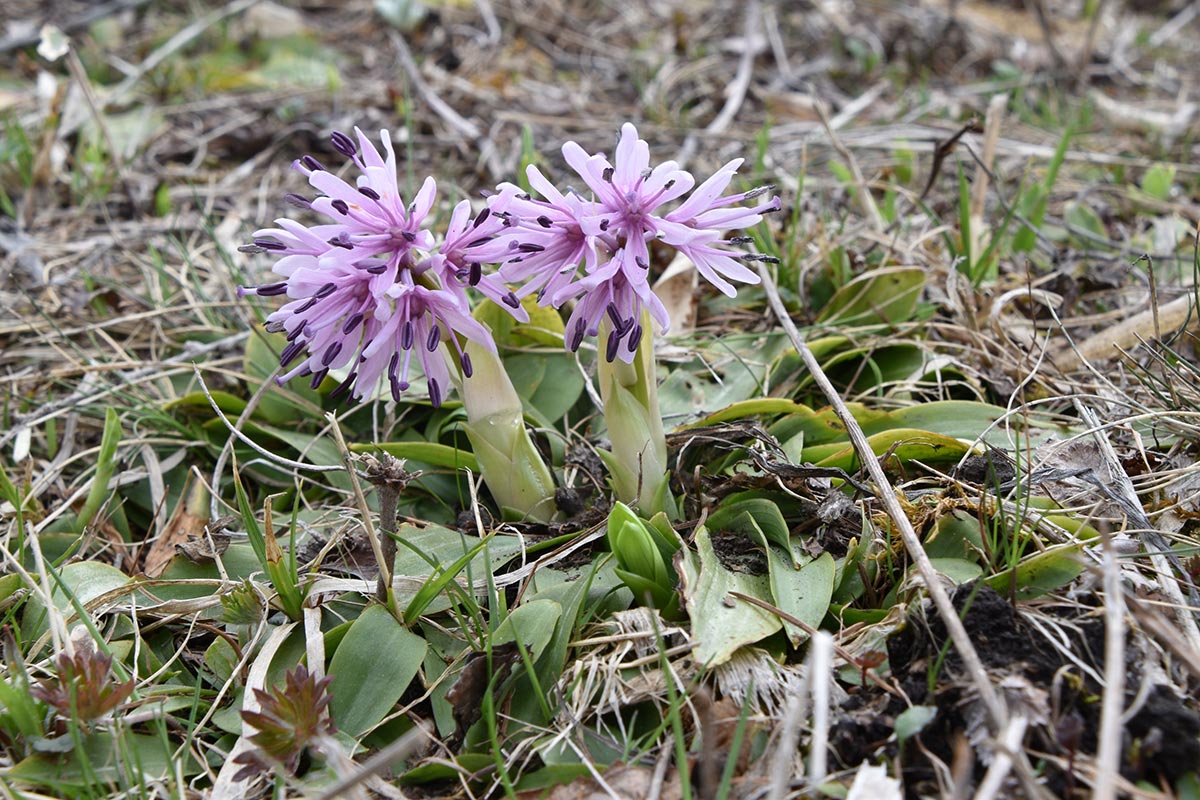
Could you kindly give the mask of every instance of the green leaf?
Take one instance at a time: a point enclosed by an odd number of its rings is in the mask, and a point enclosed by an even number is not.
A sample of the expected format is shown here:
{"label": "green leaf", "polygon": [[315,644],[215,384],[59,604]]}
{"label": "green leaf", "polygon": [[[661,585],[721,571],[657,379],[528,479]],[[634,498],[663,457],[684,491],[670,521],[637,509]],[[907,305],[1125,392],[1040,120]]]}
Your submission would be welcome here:
{"label": "green leaf", "polygon": [[547,599],[536,599],[525,603],[510,612],[495,630],[491,639],[491,646],[495,646],[511,642],[518,642],[530,651],[533,660],[537,660],[550,642],[562,613],[562,606],[557,602]]}
{"label": "green leaf", "polygon": [[[112,591],[125,586],[131,581],[130,577],[111,565],[101,562],[80,561],[65,565],[58,574],[60,586],[51,581],[53,604],[70,619],[75,614],[72,598],[83,606]],[[25,641],[34,641],[48,630],[48,614],[40,594],[31,594],[25,604],[22,629]]]}
{"label": "green leaf", "polygon": [[[272,386],[263,395],[254,413],[253,417],[277,425],[293,423],[299,418],[319,419],[320,394],[309,387],[305,380],[289,382],[286,386]],[[247,340],[243,361],[243,370],[250,381],[251,389],[256,390],[273,375],[279,366],[280,348],[275,345],[282,340],[271,337],[257,329]]]}
{"label": "green leaf", "polygon": [[1024,559],[1012,570],[1006,570],[985,579],[986,583],[1002,595],[1009,596],[1015,582],[1015,598],[1021,600],[1041,596],[1064,586],[1079,576],[1084,568],[1079,555],[1082,545],[1077,542],[1050,547]]}
{"label": "green leaf", "polygon": [[114,407],[110,406],[106,408],[104,429],[98,455],[96,459],[96,470],[92,485],[83,506],[78,513],[75,523],[75,532],[82,532],[93,520],[108,496],[110,479],[114,469],[117,449],[121,436],[121,427],[118,413]]}
{"label": "green leaf", "polygon": [[856,325],[893,324],[906,321],[912,317],[926,281],[926,270],[916,267],[883,267],[868,272],[855,278],[837,290],[817,318],[818,324],[851,324]]}
{"label": "green leaf", "polygon": [[1176,166],[1167,164],[1158,163],[1153,165],[1144,173],[1141,183],[1141,188],[1143,192],[1158,201],[1165,202],[1169,200],[1176,173]]}
{"label": "green leaf", "polygon": [[[1084,230],[1101,238],[1107,238],[1107,233],[1103,221],[1090,206],[1080,202],[1071,202],[1066,205],[1064,216],[1067,223],[1076,228]],[[1077,238],[1089,243],[1086,237],[1077,236]]]}
{"label": "green leaf", "polygon": [[[198,408],[211,414],[211,407],[207,396],[202,392],[197,391],[174,399],[166,403],[162,407],[164,411],[170,411],[179,408]],[[210,393],[213,400],[219,408],[228,415],[236,416],[241,414],[247,405],[246,401],[230,393],[213,389]]]}
{"label": "green leaf", "polygon": [[474,454],[468,451],[439,443],[427,442],[385,442],[383,443],[355,443],[349,444],[350,451],[356,453],[372,453],[380,451],[386,452],[398,458],[426,463],[432,466],[448,469],[468,469],[478,474],[479,465]]}
{"label": "green leaf", "polygon": [[735,591],[771,604],[773,599],[769,576],[732,572],[723,566],[715,553],[707,526],[700,526],[695,533],[696,551],[682,551],[681,565],[683,578],[682,590],[697,646],[692,653],[697,662],[708,668],[726,662],[740,647],[757,642],[781,629],[783,624],[777,616],[750,603],[729,596]]}
{"label": "green leaf", "polygon": [[[876,456],[888,455],[901,463],[920,461],[924,463],[941,463],[956,462],[970,452],[970,448],[957,439],[925,431],[901,428],[882,432],[867,438],[872,451]],[[851,472],[859,469],[859,458],[852,445],[831,444],[804,448],[803,459],[820,467],[835,467]]]}
{"label": "green leaf", "polygon": [[[753,498],[734,502],[727,502],[711,515],[706,523],[710,530],[719,530],[730,529],[744,532],[764,535],[766,542],[773,543],[786,552],[790,552],[791,545],[789,528],[777,505],[772,501],[761,498]],[[744,515],[752,518],[754,525],[749,527],[742,519]],[[802,562],[793,557],[794,568],[799,569]]]}
{"label": "green leaf", "polygon": [[427,650],[427,642],[401,625],[382,605],[370,605],[353,623],[334,653],[327,673],[332,676],[330,712],[337,729],[351,737],[358,738],[375,726],[390,712],[417,673]]}
{"label": "green leaf", "polygon": [[36,753],[6,770],[4,778],[22,784],[30,784],[49,788],[62,796],[73,790],[87,790],[87,797],[102,795],[105,789],[127,791],[129,786],[143,786],[164,780],[179,771],[186,776],[197,774],[200,767],[187,751],[179,758],[175,757],[176,746],[157,735],[140,734],[124,731],[117,735],[99,731],[82,738],[82,747],[62,754]]}
{"label": "green leaf", "polygon": [[504,365],[514,386],[527,408],[537,412],[538,423],[548,427],[559,421],[578,400],[584,390],[585,380],[573,357],[564,353],[547,354],[541,353],[525,353],[504,358]]}
{"label": "green leaf", "polygon": [[895,718],[894,729],[898,740],[901,744],[919,733],[933,721],[937,714],[937,706],[928,706],[918,705],[907,708]]}

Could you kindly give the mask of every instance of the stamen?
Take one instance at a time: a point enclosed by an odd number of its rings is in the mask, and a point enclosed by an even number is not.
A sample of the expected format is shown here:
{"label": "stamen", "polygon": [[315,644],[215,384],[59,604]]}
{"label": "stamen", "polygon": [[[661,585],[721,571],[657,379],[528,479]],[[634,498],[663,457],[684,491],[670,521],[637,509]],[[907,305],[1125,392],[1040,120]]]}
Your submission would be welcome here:
{"label": "stamen", "polygon": [[431,329],[426,343],[426,347],[428,351],[432,352],[436,350],[440,342],[441,334],[441,328],[435,323]]}
{"label": "stamen", "polygon": [[611,183],[613,178],[614,172],[614,167],[608,167],[603,170],[602,175],[603,181]]}
{"label": "stamen", "polygon": [[573,352],[577,351],[581,345],[586,333],[586,325],[583,320],[577,322],[571,339],[569,349]]}
{"label": "stamen", "polygon": [[310,155],[305,155],[300,159],[300,163],[306,168],[312,171],[326,171],[323,165],[313,157]]}
{"label": "stamen", "polygon": [[260,296],[277,296],[287,293],[287,282],[280,282],[278,283],[268,284],[256,287],[256,293]]}
{"label": "stamen", "polygon": [[487,243],[492,241],[492,237],[484,237],[472,241],[466,245],[466,248],[471,248],[479,246]]}
{"label": "stamen", "polygon": [[339,198],[336,198],[331,201],[331,206],[342,215],[348,215],[349,209],[349,205],[343,200]]}
{"label": "stamen", "polygon": [[473,366],[469,354],[463,351],[460,355],[460,363],[464,377],[470,378],[473,374]]}
{"label": "stamen", "polygon": [[643,329],[641,325],[637,324],[630,333],[626,345],[628,349],[628,352],[635,352],[639,344],[643,333]]}
{"label": "stamen", "polygon": [[485,207],[478,214],[473,223],[472,227],[475,228],[479,227],[483,222],[487,220],[491,213],[489,208]]}
{"label": "stamen", "polygon": [[406,320],[403,325],[401,331],[401,346],[403,350],[411,350],[414,339],[414,328],[411,320]]}
{"label": "stamen", "polygon": [[296,193],[288,193],[283,197],[288,204],[300,209],[307,209],[311,208],[311,202],[303,196]]}
{"label": "stamen", "polygon": [[357,372],[351,372],[344,381],[343,381],[333,390],[329,394],[330,399],[338,399],[351,387],[357,378]]}
{"label": "stamen", "polygon": [[250,254],[257,254],[265,252],[265,249],[255,244],[245,244],[238,247],[238,252]]}
{"label": "stamen", "polygon": [[609,335],[606,346],[606,361],[611,362],[615,360],[618,351],[620,342],[620,335],[616,330],[612,330]]}
{"label": "stamen", "polygon": [[265,250],[276,251],[284,251],[288,249],[286,245],[273,239],[263,238],[253,239],[253,244]]}
{"label": "stamen", "polygon": [[292,342],[285,347],[281,353],[280,360],[280,364],[281,368],[287,368],[304,349],[306,342],[302,340]]}
{"label": "stamen", "polygon": [[544,228],[550,228],[552,225],[552,220],[547,216],[543,215],[538,217],[536,221]]}
{"label": "stamen", "polygon": [[345,134],[339,131],[334,131],[330,137],[333,148],[340,153],[350,158],[357,156],[357,148],[353,141]]}
{"label": "stamen", "polygon": [[342,327],[342,333],[345,335],[349,335],[351,331],[358,327],[358,325],[364,320],[364,314],[361,312],[356,312],[349,317],[348,317]]}
{"label": "stamen", "polygon": [[544,246],[534,243],[522,243],[517,246],[518,251],[528,253],[541,252],[545,250]]}
{"label": "stamen", "polygon": [[336,283],[330,282],[325,284],[316,291],[313,296],[318,299],[322,299],[332,294],[336,289]]}
{"label": "stamen", "polygon": [[441,389],[436,379],[430,378],[428,382],[430,401],[434,408],[440,407],[442,400]]}
{"label": "stamen", "polygon": [[310,383],[310,389],[317,390],[328,373],[328,369],[324,369],[324,368],[313,373]]}
{"label": "stamen", "polygon": [[321,360],[322,366],[327,367],[330,365],[340,352],[343,346],[342,341],[335,341],[328,346]]}
{"label": "stamen", "polygon": [[514,309],[520,308],[521,302],[514,293],[510,291],[506,295],[502,297],[502,302],[510,307]]}
{"label": "stamen", "polygon": [[477,262],[470,264],[468,284],[474,287],[480,283],[482,276],[482,267],[480,263]]}
{"label": "stamen", "polygon": [[381,199],[381,195],[369,186],[360,186],[358,189],[359,193],[373,200],[377,201]]}
{"label": "stamen", "polygon": [[353,245],[350,241],[348,233],[344,231],[328,240],[329,244],[334,246],[343,248],[349,250],[353,249]]}

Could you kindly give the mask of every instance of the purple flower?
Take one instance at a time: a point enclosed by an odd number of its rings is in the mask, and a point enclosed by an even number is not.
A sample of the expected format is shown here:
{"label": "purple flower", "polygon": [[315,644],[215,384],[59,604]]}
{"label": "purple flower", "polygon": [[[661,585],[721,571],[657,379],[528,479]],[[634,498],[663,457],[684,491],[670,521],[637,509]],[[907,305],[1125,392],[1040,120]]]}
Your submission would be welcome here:
{"label": "purple flower", "polygon": [[[510,184],[500,185],[498,194],[488,201],[494,216],[505,216],[510,226],[472,256],[501,263],[500,277],[523,284],[518,297],[537,291],[540,303],[557,306],[579,297],[567,327],[566,345],[574,351],[586,336],[596,336],[606,315],[611,321],[605,356],[631,362],[643,333],[641,322],[643,308],[665,330],[670,326],[667,312],[650,287],[651,242],[665,244],[691,259],[703,277],[730,297],[736,293],[731,281],[754,284],[759,278],[743,261],[763,258],[730,249],[747,241],[743,238],[727,238],[726,232],[756,225],[765,213],[781,207],[777,196],[749,208],[738,204],[767,192],[769,187],[722,197],[743,159],[732,160],[693,191],[696,179],[671,160],[651,168],[648,148],[631,123],[623,125],[612,163],[604,154],[588,155],[576,142],[568,142],[561,148],[566,161],[584,181],[592,196],[588,199],[573,191],[561,193],[532,165],[527,170],[528,181],[543,199],[534,199]],[[687,196],[673,211],[663,207]]]}
{"label": "purple flower", "polygon": [[262,296],[286,295],[290,300],[267,318],[267,331],[286,333],[287,341],[280,358],[281,367],[290,369],[278,378],[280,385],[296,377],[309,377],[315,389],[330,371],[349,368],[332,397],[348,392],[362,400],[384,376],[395,400],[410,386],[410,369],[414,354],[428,380],[431,403],[439,406],[450,386],[449,368],[438,349],[444,341],[455,357],[466,377],[473,371],[458,336],[495,350],[489,330],[472,318],[466,288],[472,284],[523,322],[529,318],[516,297],[493,276],[483,276],[478,264],[467,259],[473,249],[490,241],[506,224],[487,209],[471,220],[469,202],[463,201],[454,209],[446,239],[439,244],[424,223],[436,199],[436,183],[429,177],[408,205],[398,189],[395,156],[388,131],[381,131],[384,155],[356,128],[357,143],[341,132],[331,136],[334,149],[350,158],[361,173],[354,186],[331,173],[309,155],[293,163],[321,194],[310,201],[296,194],[286,197],[293,206],[309,208],[332,221],[307,227],[289,219],[277,219],[277,228],[258,230],[244,252],[266,252],[280,256],[272,268],[283,280],[254,287],[239,287],[239,297],[252,292]]}

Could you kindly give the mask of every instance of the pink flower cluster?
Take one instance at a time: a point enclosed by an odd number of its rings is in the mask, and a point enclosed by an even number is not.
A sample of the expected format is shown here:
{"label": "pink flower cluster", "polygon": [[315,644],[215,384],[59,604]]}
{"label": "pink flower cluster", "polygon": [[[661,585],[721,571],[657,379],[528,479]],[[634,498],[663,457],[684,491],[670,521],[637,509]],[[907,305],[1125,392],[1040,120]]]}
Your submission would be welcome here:
{"label": "pink flower cluster", "polygon": [[[466,377],[473,371],[459,337],[495,351],[490,331],[471,316],[466,288],[473,287],[523,321],[529,319],[519,299],[536,292],[540,303],[558,308],[574,300],[564,344],[574,352],[609,319],[605,357],[631,362],[643,335],[643,308],[665,330],[669,325],[666,310],[650,287],[651,245],[656,242],[687,256],[703,277],[729,296],[736,294],[732,282],[757,283],[759,277],[743,262],[765,258],[735,249],[750,240],[728,234],[758,224],[763,214],[780,208],[777,196],[748,207],[741,203],[766,194],[770,187],[724,195],[742,159],[732,160],[697,187],[694,177],[671,160],[650,168],[649,149],[632,124],[623,125],[612,162],[603,154],[590,155],[573,141],[562,146],[563,157],[585,182],[590,195],[558,190],[532,165],[526,173],[540,200],[504,183],[474,217],[468,200],[458,203],[440,242],[425,225],[436,198],[436,183],[429,177],[408,204],[398,188],[396,158],[388,131],[382,131],[383,154],[356,128],[357,142],[339,131],[330,138],[334,149],[351,160],[360,172],[353,185],[330,172],[309,155],[293,163],[319,194],[313,200],[289,193],[289,204],[321,214],[330,222],[307,227],[287,218],[276,220],[277,227],[257,231],[243,251],[277,255],[273,270],[283,280],[239,289],[239,294],[286,295],[289,301],[267,318],[267,330],[287,334],[279,383],[306,376],[316,388],[331,370],[350,369],[334,393],[364,398],[385,377],[395,399],[408,388],[414,355],[427,380],[431,403],[440,405],[451,383],[449,367],[437,350],[445,342]],[[484,264],[500,264],[498,274],[483,274]]]}

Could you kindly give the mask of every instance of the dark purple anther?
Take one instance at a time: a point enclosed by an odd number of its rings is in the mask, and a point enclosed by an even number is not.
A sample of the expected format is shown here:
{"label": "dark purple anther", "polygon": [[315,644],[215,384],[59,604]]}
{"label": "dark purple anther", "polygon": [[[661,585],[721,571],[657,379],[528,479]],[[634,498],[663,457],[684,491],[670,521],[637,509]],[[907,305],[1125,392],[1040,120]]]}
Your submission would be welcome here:
{"label": "dark purple anther", "polygon": [[283,251],[287,249],[287,245],[284,244],[273,239],[263,238],[259,238],[252,241],[257,246],[264,250],[273,251]]}
{"label": "dark purple anther", "polygon": [[317,390],[327,374],[329,370],[324,368],[313,373],[310,383],[310,389]]}
{"label": "dark purple anther", "polygon": [[611,301],[607,306],[606,310],[615,329],[620,330],[623,326],[623,322],[616,305]]}
{"label": "dark purple anther", "polygon": [[725,240],[730,244],[746,244],[751,243],[755,240],[750,236],[735,236]]}
{"label": "dark purple anther", "polygon": [[472,227],[475,228],[479,227],[483,222],[487,220],[491,213],[489,208],[484,207],[477,216],[474,221]]}
{"label": "dark purple anther", "polygon": [[433,407],[437,408],[441,406],[442,398],[441,389],[436,379],[430,378],[428,382],[430,401]]}
{"label": "dark purple anther", "polygon": [[283,350],[280,357],[280,364],[281,368],[287,368],[304,349],[306,342],[302,341],[296,341],[287,345]]}
{"label": "dark purple anther", "polygon": [[599,226],[601,231],[607,232],[610,225],[610,220],[607,218],[601,220]]}
{"label": "dark purple anther", "polygon": [[296,328],[287,335],[286,339],[290,342],[295,340],[303,334],[304,330],[304,326],[299,324]]}
{"label": "dark purple anther", "polygon": [[648,262],[640,257],[635,257],[635,262],[638,266],[644,270],[649,270],[649,266]]}
{"label": "dark purple anther", "polygon": [[311,202],[303,196],[296,193],[288,193],[283,197],[288,204],[300,209],[307,209],[311,208]]}
{"label": "dark purple anther", "polygon": [[351,372],[344,381],[341,382],[335,389],[330,392],[329,397],[332,399],[338,399],[350,389],[357,377],[356,372]]}
{"label": "dark purple anther", "polygon": [[475,286],[480,283],[482,276],[482,267],[480,263],[476,262],[470,265],[468,282],[470,286]]}
{"label": "dark purple anther", "polygon": [[349,206],[347,202],[339,198],[336,198],[331,201],[331,206],[339,213],[343,215],[348,215],[349,210]]}
{"label": "dark purple anther", "polygon": [[364,314],[361,312],[356,312],[346,319],[346,320],[342,327],[342,334],[347,335],[361,323],[364,318]]}
{"label": "dark purple anther", "polygon": [[300,163],[306,168],[312,171],[326,171],[322,164],[310,155],[305,155],[300,159]]}
{"label": "dark purple anther", "polygon": [[345,134],[339,131],[334,131],[331,135],[330,139],[332,145],[335,150],[349,158],[355,157],[357,153],[357,148],[354,142]]}
{"label": "dark purple anther", "polygon": [[534,243],[522,243],[517,246],[518,251],[529,253],[541,252],[545,250],[544,246]]}
{"label": "dark purple anther", "polygon": [[365,268],[366,272],[373,275],[379,275],[385,273],[387,270],[387,263],[382,263],[375,266]]}
{"label": "dark purple anther", "polygon": [[381,197],[375,190],[368,186],[360,186],[358,189],[359,193],[373,200],[379,201]]}
{"label": "dark purple anther", "polygon": [[627,347],[629,352],[635,352],[640,342],[643,333],[643,329],[641,325],[637,324],[633,328],[629,335],[627,342]]}
{"label": "dark purple anther", "polygon": [[353,249],[353,244],[350,242],[349,233],[342,231],[342,232],[328,240],[329,244],[334,246],[343,248],[348,250]]}
{"label": "dark purple anther", "polygon": [[338,355],[342,349],[343,345],[342,341],[333,341],[326,349],[322,357],[321,362],[322,366],[327,367],[331,364]]}
{"label": "dark purple anther", "polygon": [[578,351],[586,334],[586,325],[581,319],[576,325],[570,343],[569,349],[573,352]]}
{"label": "dark purple anther", "polygon": [[406,320],[401,329],[401,346],[403,350],[411,350],[414,342],[414,329],[411,320]]}
{"label": "dark purple anther", "polygon": [[550,228],[552,225],[552,220],[548,216],[542,215],[537,218],[537,222],[544,228]]}
{"label": "dark purple anther", "polygon": [[399,353],[393,353],[389,362],[387,373],[390,380],[395,381],[397,372],[396,372],[399,359]]}
{"label": "dark purple anther", "polygon": [[484,237],[482,238],[476,239],[467,244],[465,248],[471,248],[479,246],[487,243],[492,241],[492,237]]}
{"label": "dark purple anther", "polygon": [[521,305],[520,301],[515,294],[510,291],[502,297],[502,302],[506,305],[514,309],[518,309]]}
{"label": "dark purple anther", "polygon": [[620,340],[620,334],[615,330],[609,333],[606,345],[606,352],[605,356],[607,361],[611,363],[616,357],[619,348]]}
{"label": "dark purple anther", "polygon": [[602,175],[603,180],[611,183],[613,178],[614,171],[614,167],[608,167],[603,170]]}
{"label": "dark purple anther", "polygon": [[440,343],[441,333],[440,327],[435,323],[432,327],[428,336],[426,344],[427,350],[431,352],[435,351]]}
{"label": "dark purple anther", "polygon": [[287,293],[287,285],[285,281],[277,283],[262,285],[256,288],[256,293],[261,296],[277,296]]}
{"label": "dark purple anther", "polygon": [[336,289],[336,283],[330,282],[323,285],[314,293],[313,298],[322,299],[332,294]]}
{"label": "dark purple anther", "polygon": [[407,387],[407,386],[400,383],[394,375],[389,376],[390,389],[392,397],[395,402],[400,402],[401,394]]}
{"label": "dark purple anther", "polygon": [[464,377],[470,378],[473,374],[473,366],[469,356],[466,352],[460,353],[460,361],[462,370]]}
{"label": "dark purple anther", "polygon": [[305,302],[298,307],[292,310],[293,314],[298,315],[302,314],[310,309],[318,303],[320,298],[313,297],[309,297]]}

